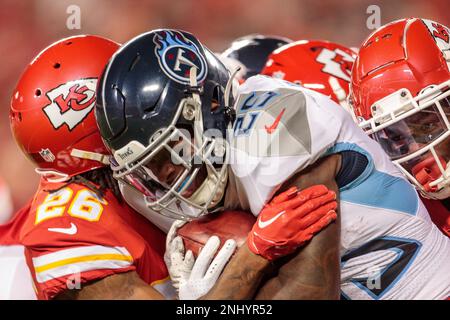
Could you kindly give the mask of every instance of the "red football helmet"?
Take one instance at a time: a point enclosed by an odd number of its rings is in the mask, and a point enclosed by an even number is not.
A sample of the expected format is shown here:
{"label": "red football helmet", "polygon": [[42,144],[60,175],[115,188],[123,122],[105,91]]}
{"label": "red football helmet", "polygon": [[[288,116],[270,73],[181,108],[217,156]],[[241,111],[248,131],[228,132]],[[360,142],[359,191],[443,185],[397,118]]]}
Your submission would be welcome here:
{"label": "red football helmet", "polygon": [[28,66],[21,77],[12,95],[10,114],[10,123],[14,137],[18,145],[29,159],[37,166],[36,171],[51,181],[63,181],[75,175],[104,166],[108,163],[108,152],[101,139],[96,123],[94,114],[96,83],[108,60],[119,47],[117,43],[100,37],[87,35],[71,37],[59,41],[44,49]]}
{"label": "red football helmet", "polygon": [[348,110],[347,100],[352,66],[357,54],[349,48],[343,46],[332,42],[315,40],[313,41],[302,40],[289,44],[285,45],[274,51],[269,57],[265,67],[261,73],[262,74],[282,79],[299,84],[307,88],[319,92],[328,96]]}
{"label": "red football helmet", "polygon": [[359,121],[359,125],[373,138],[378,141],[386,152],[400,169],[419,189],[425,196],[435,199],[442,199],[450,196],[450,106],[449,101],[450,97],[450,48],[449,29],[441,24],[425,19],[410,18],[396,21],[382,27],[371,34],[361,47],[353,69],[350,100],[354,112]]}

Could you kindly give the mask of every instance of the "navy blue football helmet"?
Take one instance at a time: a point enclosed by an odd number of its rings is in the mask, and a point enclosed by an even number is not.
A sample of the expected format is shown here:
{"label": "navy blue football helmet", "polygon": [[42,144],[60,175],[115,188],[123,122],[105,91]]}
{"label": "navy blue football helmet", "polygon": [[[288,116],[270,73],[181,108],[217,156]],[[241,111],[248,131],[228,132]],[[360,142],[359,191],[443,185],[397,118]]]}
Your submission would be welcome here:
{"label": "navy blue football helmet", "polygon": [[289,39],[275,36],[267,36],[256,34],[252,34],[239,38],[232,42],[231,46],[222,53],[221,56],[232,60],[227,63],[233,64],[232,59],[238,62],[237,66],[241,67],[240,80],[244,80],[261,72],[264,67],[269,55],[278,48],[293,41]]}
{"label": "navy blue football helmet", "polygon": [[174,218],[187,220],[198,217],[212,211],[220,205],[227,180],[227,167],[226,163],[227,149],[225,136],[233,121],[233,116],[230,74],[223,64],[191,34],[183,31],[164,29],[159,29],[140,35],[122,46],[115,54],[107,65],[97,88],[96,118],[103,140],[113,155],[111,167],[116,178],[137,190],[142,194],[148,207],[164,215]]}

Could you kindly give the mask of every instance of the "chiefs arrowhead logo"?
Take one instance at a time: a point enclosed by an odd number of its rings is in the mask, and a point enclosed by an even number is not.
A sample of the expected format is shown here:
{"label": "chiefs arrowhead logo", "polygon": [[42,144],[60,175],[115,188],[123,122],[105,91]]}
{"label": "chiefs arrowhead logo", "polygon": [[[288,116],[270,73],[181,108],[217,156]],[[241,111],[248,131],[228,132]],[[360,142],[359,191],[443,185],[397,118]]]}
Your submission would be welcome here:
{"label": "chiefs arrowhead logo", "polygon": [[440,39],[448,44],[449,43],[449,39],[450,37],[448,32],[445,27],[441,25],[436,23],[432,23],[432,25],[435,30],[433,30],[433,36]]}
{"label": "chiefs arrowhead logo", "polygon": [[348,82],[350,82],[351,76],[351,71],[353,63],[354,63],[355,57],[347,53],[340,49],[330,50],[324,47],[318,56],[317,55],[316,61],[323,64],[322,72],[324,72]]}
{"label": "chiefs arrowhead logo", "polygon": [[87,117],[95,105],[95,93],[97,81],[97,78],[88,78],[65,83],[46,93],[51,103],[42,109],[55,129],[57,129],[66,124],[69,130],[71,131]]}

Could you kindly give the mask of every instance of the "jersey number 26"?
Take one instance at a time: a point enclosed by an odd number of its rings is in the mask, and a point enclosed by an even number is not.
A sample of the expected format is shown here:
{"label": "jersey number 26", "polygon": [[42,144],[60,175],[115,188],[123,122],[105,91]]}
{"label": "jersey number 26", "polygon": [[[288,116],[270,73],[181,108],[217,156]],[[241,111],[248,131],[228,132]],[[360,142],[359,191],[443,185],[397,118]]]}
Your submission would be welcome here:
{"label": "jersey number 26", "polygon": [[103,211],[103,205],[108,204],[105,200],[100,198],[93,192],[87,189],[79,190],[73,197],[74,191],[67,187],[50,194],[46,197],[41,205],[37,208],[35,224],[38,224],[43,221],[48,219],[62,216],[66,210],[70,216],[90,221],[98,221]]}

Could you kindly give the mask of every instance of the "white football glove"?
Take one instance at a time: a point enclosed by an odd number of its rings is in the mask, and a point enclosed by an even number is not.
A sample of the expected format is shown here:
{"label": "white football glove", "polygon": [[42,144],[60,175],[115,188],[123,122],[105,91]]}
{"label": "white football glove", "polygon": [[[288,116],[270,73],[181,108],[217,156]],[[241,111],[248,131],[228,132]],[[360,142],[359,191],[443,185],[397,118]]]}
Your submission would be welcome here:
{"label": "white football glove", "polygon": [[164,260],[168,270],[171,280],[173,286],[178,294],[179,288],[179,282],[182,274],[188,272],[192,269],[191,262],[194,258],[192,252],[188,251],[185,256],[185,251],[182,239],[177,236],[177,230],[183,226],[187,222],[180,220],[176,220],[172,225],[167,235],[166,240],[166,250],[164,254]]}
{"label": "white football glove", "polygon": [[177,234],[177,230],[187,222],[184,221],[175,221],[167,234],[166,245],[166,251],[164,254],[164,260],[167,266],[173,286],[177,290],[180,300],[195,300],[205,295],[213,287],[236,248],[236,241],[228,239],[213,261],[213,258],[220,245],[220,241],[218,237],[214,236],[209,238],[196,260],[191,250],[185,253],[183,241]]}
{"label": "white football glove", "polygon": [[195,259],[192,251],[188,250],[185,255],[185,250],[182,238],[177,235],[177,230],[184,225],[186,221],[177,220],[172,225],[167,235],[166,242],[166,251],[164,255],[164,260],[169,272],[173,287],[177,290],[180,300],[195,300],[206,294],[213,287],[236,248],[236,242],[231,239],[226,241],[224,245],[214,259],[213,258],[220,245],[220,239],[216,236],[209,238],[196,260]]}
{"label": "white football glove", "polygon": [[[180,251],[176,247],[172,248],[174,246],[173,241],[176,236],[177,238],[177,230],[187,223],[186,221],[180,220],[175,220],[172,224],[167,234],[166,239],[166,249],[164,255],[164,260],[170,274],[170,269],[172,264],[171,259],[172,261],[172,250]],[[184,251],[184,246],[183,248],[183,253]],[[180,261],[175,261],[178,262]]]}
{"label": "white football glove", "polygon": [[[227,240],[214,259],[213,258],[220,245],[220,239],[216,236],[212,236],[208,240],[194,263],[194,258],[191,251],[187,251],[184,261],[185,268],[183,270],[180,274],[179,283],[179,300],[196,300],[207,294],[214,285],[222,272],[225,266],[230,259],[236,248],[236,241],[231,239]],[[178,238],[182,242],[182,238]]]}

